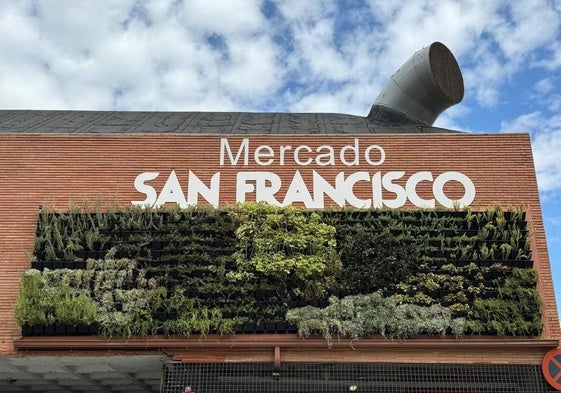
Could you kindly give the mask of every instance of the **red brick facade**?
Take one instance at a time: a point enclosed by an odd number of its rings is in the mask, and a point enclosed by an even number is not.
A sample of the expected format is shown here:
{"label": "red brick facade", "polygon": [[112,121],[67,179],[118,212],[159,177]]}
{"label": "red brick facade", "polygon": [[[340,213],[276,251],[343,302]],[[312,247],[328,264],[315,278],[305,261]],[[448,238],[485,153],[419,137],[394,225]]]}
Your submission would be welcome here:
{"label": "red brick facade", "polygon": [[[13,310],[18,291],[20,275],[30,266],[27,253],[32,251],[38,206],[43,205],[65,210],[71,202],[81,206],[84,200],[93,201],[100,198],[105,202],[116,201],[123,206],[146,198],[134,186],[135,178],[142,172],[159,172],[157,179],[147,182],[159,192],[173,169],[185,191],[190,170],[208,186],[212,174],[220,172],[220,204],[235,203],[236,172],[269,171],[281,176],[282,186],[277,196],[281,202],[296,171],[300,171],[305,183],[310,184],[313,169],[331,183],[337,173],[345,171],[345,175],[366,170],[372,177],[376,172],[405,171],[403,178],[394,182],[402,185],[413,172],[430,171],[435,177],[446,171],[459,171],[473,181],[477,194],[470,208],[479,210],[499,202],[502,206],[525,204],[532,227],[532,255],[539,278],[539,287],[543,303],[544,339],[561,339],[559,324],[529,136],[525,134],[502,134],[496,135],[464,134],[341,136],[249,136],[249,165],[243,166],[243,156],[235,166],[228,161],[220,167],[220,139],[227,136],[211,135],[59,135],[5,134],[0,136],[0,179],[3,189],[0,195],[0,278],[0,353],[14,353],[14,340],[21,336],[13,320]],[[314,163],[315,149],[323,144],[333,146],[339,163],[339,148],[355,143],[356,138],[360,146],[360,165],[319,166]],[[364,149],[371,145],[381,146],[386,154],[382,165],[369,165],[364,158]],[[456,182],[449,182],[444,189],[449,199],[459,199],[464,189]],[[257,165],[254,160],[254,149],[262,145],[271,146],[275,155],[270,157],[268,149],[261,149],[261,162],[274,161],[269,165]],[[438,361],[456,361],[464,357],[449,348],[440,352]],[[432,198],[431,182],[423,181],[417,186],[417,193],[424,199]],[[355,194],[365,199],[372,195],[372,186],[362,182],[355,187]],[[294,161],[294,149],[301,145],[310,146],[301,150],[298,157],[303,163],[312,158],[310,165],[297,165]],[[232,152],[236,154],[243,137],[228,137]],[[382,360],[390,361],[391,353],[395,353],[395,361],[403,361],[403,353],[388,351]],[[533,353],[516,355],[533,363],[540,357]],[[508,362],[506,354],[497,352],[495,362]],[[280,145],[285,146],[285,163],[280,165]],[[486,361],[493,361],[492,349],[485,355]],[[477,355],[469,355],[464,360],[476,361]],[[348,150],[346,160],[352,160],[353,152]],[[371,150],[373,161],[377,150]],[[384,198],[395,197],[386,193]]]}

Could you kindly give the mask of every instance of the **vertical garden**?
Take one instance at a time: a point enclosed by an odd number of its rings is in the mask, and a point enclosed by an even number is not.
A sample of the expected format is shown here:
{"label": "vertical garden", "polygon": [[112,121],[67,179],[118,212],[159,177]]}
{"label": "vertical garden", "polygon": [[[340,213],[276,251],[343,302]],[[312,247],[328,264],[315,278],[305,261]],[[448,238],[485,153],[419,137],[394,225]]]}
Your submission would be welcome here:
{"label": "vertical garden", "polygon": [[298,332],[302,335],[321,334],[329,341],[334,333],[356,339],[375,333],[404,338],[422,334],[537,336],[542,332],[539,296],[529,246],[529,235],[524,213],[521,207],[504,209],[497,205],[483,211],[423,210],[365,210],[309,211],[247,202],[233,207],[147,210],[134,207],[97,209],[72,208],[65,212],[44,209],[39,213],[31,269],[24,274],[15,314],[24,335],[81,334],[117,336],[169,335]]}

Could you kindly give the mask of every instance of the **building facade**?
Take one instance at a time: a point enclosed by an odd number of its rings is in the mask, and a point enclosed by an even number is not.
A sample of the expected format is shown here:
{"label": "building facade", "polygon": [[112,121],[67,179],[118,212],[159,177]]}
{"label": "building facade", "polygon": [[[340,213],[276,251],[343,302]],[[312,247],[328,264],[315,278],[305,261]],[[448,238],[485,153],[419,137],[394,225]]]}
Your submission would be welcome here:
{"label": "building facade", "polygon": [[[407,106],[418,122],[395,110],[383,111],[391,95],[386,90],[368,117],[331,114],[307,114],[0,111],[0,204],[1,285],[0,290],[0,390],[4,392],[38,391],[51,392],[330,392],[491,393],[556,391],[560,369],[557,349],[561,337],[529,134],[468,134],[432,127],[421,112]],[[457,85],[450,83],[447,95],[457,100]]]}

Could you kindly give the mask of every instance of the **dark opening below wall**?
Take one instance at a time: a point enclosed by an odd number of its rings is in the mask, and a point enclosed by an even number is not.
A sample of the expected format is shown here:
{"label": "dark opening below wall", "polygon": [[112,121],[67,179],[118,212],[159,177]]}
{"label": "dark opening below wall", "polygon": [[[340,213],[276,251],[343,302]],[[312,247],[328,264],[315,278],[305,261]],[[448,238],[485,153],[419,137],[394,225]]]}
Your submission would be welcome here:
{"label": "dark opening below wall", "polygon": [[275,372],[272,363],[187,364],[183,363],[168,363],[164,368],[163,393],[184,393],[189,386],[192,393],[262,393],[266,392],[287,393],[333,393],[337,392],[378,393],[542,393],[556,391],[548,386],[541,373],[539,366],[527,365],[489,365],[443,364],[351,363],[282,363],[280,370]]}

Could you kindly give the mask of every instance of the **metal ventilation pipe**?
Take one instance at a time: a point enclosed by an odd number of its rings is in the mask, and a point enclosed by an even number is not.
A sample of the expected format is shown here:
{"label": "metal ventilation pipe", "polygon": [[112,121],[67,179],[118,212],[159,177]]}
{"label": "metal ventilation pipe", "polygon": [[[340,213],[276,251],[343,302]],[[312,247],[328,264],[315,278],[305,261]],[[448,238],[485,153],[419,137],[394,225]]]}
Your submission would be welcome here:
{"label": "metal ventilation pipe", "polygon": [[435,42],[417,52],[398,70],[393,75],[376,99],[367,118],[370,122],[382,125],[406,125],[410,124],[431,126],[444,110],[458,103],[463,99],[464,91],[463,77],[457,62],[450,50],[443,43]]}

